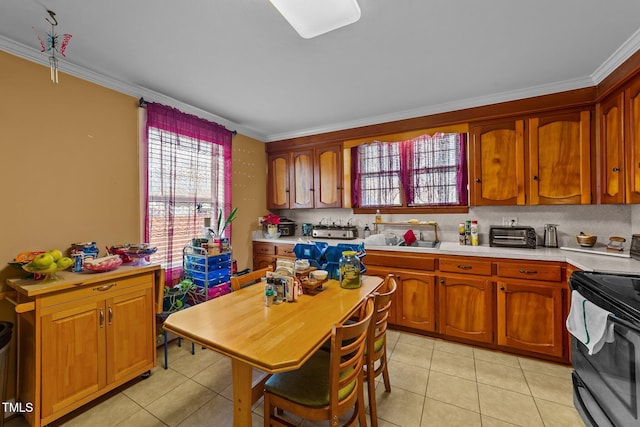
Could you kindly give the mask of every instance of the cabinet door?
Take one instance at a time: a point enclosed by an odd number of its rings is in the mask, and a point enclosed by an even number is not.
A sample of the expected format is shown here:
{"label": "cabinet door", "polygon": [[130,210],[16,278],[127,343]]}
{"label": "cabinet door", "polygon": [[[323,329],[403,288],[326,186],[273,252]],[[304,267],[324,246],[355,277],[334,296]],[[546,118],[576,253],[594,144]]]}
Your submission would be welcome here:
{"label": "cabinet door", "polygon": [[525,283],[513,281],[498,281],[497,302],[497,325],[498,329],[497,340],[499,345],[559,357],[563,357],[563,350],[562,339],[564,326],[562,296],[562,288],[560,284]]}
{"label": "cabinet door", "polygon": [[104,301],[90,298],[75,302],[60,305],[50,312],[42,314],[42,374],[42,400],[41,417],[45,418],[96,392],[106,385],[105,360],[105,314]]}
{"label": "cabinet door", "polygon": [[600,195],[600,203],[624,203],[624,141],[623,118],[623,93],[619,92],[601,102],[599,106],[600,134],[600,165],[601,171],[600,180],[601,184]]}
{"label": "cabinet door", "polygon": [[627,103],[626,113],[627,131],[627,137],[625,143],[626,177],[626,203],[640,203],[640,78],[636,78],[629,85],[625,92]]}
{"label": "cabinet door", "polygon": [[331,146],[315,150],[315,182],[314,186],[315,204],[315,208],[321,208],[342,207],[342,158],[340,146]]}
{"label": "cabinet door", "polygon": [[471,204],[476,206],[487,205],[525,205],[524,170],[524,120],[514,121],[485,124],[476,126],[471,129],[472,138],[470,147],[471,171],[470,187]]}
{"label": "cabinet door", "polygon": [[398,282],[397,297],[397,324],[427,331],[435,332],[435,279],[433,275],[406,270],[397,270],[396,275]]}
{"label": "cabinet door", "polygon": [[461,276],[441,276],[439,280],[439,331],[445,335],[463,338],[486,343],[493,343],[493,288],[491,280],[465,277]]}
{"label": "cabinet door", "polygon": [[314,185],[313,150],[306,150],[304,151],[294,152],[292,156],[292,165],[290,178],[292,191],[290,208],[312,208],[314,203]]}
{"label": "cabinet door", "polygon": [[[367,266],[366,275],[371,276],[379,277],[384,280],[389,274],[393,274],[395,273],[383,267],[371,267]],[[396,306],[399,293],[397,288],[396,291],[392,298],[392,302],[391,307],[389,311],[389,315],[388,322],[393,325],[397,324],[397,310]]]}
{"label": "cabinet door", "polygon": [[262,269],[271,266],[275,268],[275,262],[276,258],[274,256],[264,255],[258,255],[254,254],[253,259],[253,269],[256,270]]}
{"label": "cabinet door", "polygon": [[290,159],[290,153],[281,153],[279,154],[271,154],[268,156],[267,197],[267,209],[288,209],[290,206],[289,167]]}
{"label": "cabinet door", "polygon": [[107,348],[106,370],[108,383],[130,378],[146,368],[150,369],[153,365],[153,348],[155,344],[152,301],[152,288],[147,288],[107,299],[105,304]]}
{"label": "cabinet door", "polygon": [[590,163],[590,111],[577,112],[537,117],[529,119],[529,159],[530,173],[529,186],[530,204],[534,205],[555,204],[591,204]]}

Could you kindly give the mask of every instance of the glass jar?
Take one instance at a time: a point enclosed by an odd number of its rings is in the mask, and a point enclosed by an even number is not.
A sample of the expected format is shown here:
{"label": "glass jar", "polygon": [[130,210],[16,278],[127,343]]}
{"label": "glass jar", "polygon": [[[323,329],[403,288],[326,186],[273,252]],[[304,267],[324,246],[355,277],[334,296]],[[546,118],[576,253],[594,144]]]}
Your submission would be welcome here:
{"label": "glass jar", "polygon": [[339,261],[340,285],[343,288],[352,289],[361,287],[361,263],[357,256],[355,251],[344,251]]}

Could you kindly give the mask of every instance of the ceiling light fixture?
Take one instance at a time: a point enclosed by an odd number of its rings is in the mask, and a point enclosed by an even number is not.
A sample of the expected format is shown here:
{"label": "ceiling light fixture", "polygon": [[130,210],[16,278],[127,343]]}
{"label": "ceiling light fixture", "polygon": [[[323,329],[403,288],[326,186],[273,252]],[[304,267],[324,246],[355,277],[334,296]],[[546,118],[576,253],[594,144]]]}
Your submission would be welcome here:
{"label": "ceiling light fixture", "polygon": [[356,22],[360,19],[361,13],[357,0],[270,0],[271,2],[299,34],[303,38],[308,39],[328,32]]}

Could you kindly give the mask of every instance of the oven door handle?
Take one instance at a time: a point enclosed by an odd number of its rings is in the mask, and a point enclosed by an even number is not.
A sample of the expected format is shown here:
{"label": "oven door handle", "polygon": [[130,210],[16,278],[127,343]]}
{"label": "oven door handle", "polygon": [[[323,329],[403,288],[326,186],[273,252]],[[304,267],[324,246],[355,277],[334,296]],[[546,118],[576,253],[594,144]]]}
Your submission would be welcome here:
{"label": "oven door handle", "polygon": [[625,319],[623,319],[611,313],[610,314],[609,316],[608,316],[610,320],[621,325],[622,326],[635,332],[640,335],[640,327],[631,323]]}

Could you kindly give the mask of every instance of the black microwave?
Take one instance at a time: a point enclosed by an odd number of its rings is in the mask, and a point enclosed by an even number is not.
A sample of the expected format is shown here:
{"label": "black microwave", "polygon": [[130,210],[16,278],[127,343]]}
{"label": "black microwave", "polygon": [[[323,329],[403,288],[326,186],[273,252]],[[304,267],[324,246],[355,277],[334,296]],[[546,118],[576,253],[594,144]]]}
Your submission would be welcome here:
{"label": "black microwave", "polygon": [[490,226],[489,241],[491,247],[503,247],[526,248],[535,249],[537,244],[537,236],[534,228],[530,226]]}

